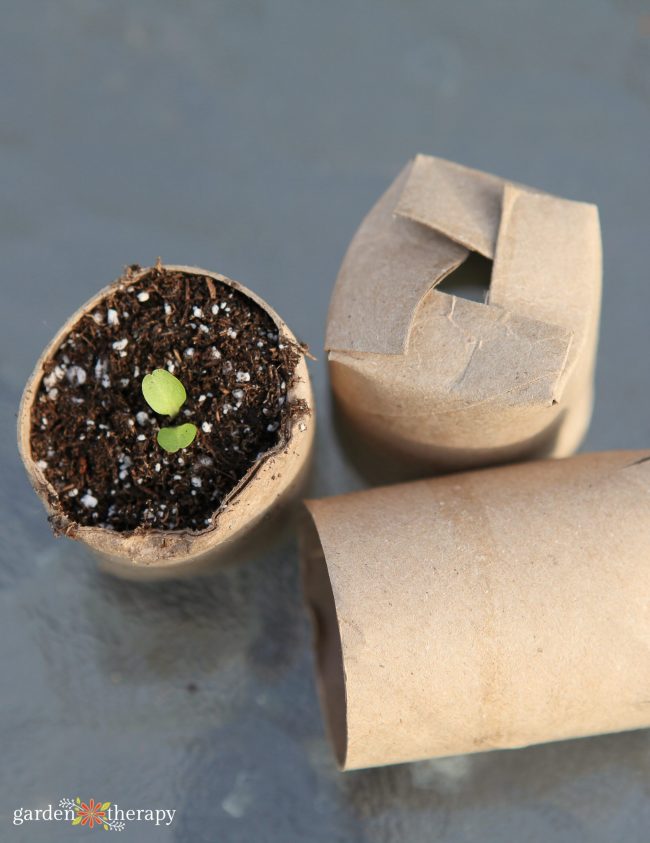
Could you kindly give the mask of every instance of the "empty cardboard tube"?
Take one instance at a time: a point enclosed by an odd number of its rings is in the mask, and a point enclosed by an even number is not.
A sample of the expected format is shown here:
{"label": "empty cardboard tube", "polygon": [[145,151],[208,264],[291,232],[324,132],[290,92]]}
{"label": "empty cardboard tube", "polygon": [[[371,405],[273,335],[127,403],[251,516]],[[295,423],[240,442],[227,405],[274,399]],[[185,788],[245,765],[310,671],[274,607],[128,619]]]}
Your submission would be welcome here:
{"label": "empty cardboard tube", "polygon": [[[602,264],[598,211],[594,205],[566,200],[437,158],[419,155],[404,169],[361,224],[345,255],[330,302],[326,338],[331,384],[343,411],[354,425],[387,448],[427,462],[431,467],[449,470],[487,465],[527,458],[571,455],[581,442],[591,416],[594,371],[600,309]],[[473,301],[435,289],[446,278],[465,270],[470,252],[492,261],[489,291],[486,302]]]}
{"label": "empty cardboard tube", "polygon": [[310,515],[301,538],[305,594],[314,618],[317,670],[323,708],[338,762],[343,769],[356,769],[650,726],[650,452],[619,452],[588,454],[466,473],[307,502]]}
{"label": "empty cardboard tube", "polygon": [[[72,315],[43,352],[24,390],[18,416],[18,446],[29,478],[58,532],[85,543],[102,557],[106,568],[114,573],[127,575],[164,572],[173,575],[203,570],[205,566],[235,553],[250,540],[249,533],[278,508],[297,494],[308,470],[315,425],[311,385],[304,355],[300,357],[287,398],[288,402],[304,401],[308,411],[291,422],[289,436],[260,457],[213,514],[211,525],[202,531],[153,529],[122,532],[76,524],[62,510],[57,493],[31,455],[31,408],[37,397],[44,366],[84,315],[94,310],[114,288],[114,284],[103,289]],[[167,265],[162,268],[192,276],[212,278],[242,293],[262,308],[275,323],[281,336],[298,347],[296,338],[276,312],[256,294],[239,283],[219,274],[194,267]],[[150,269],[145,269],[114,282],[123,286],[135,285]]]}

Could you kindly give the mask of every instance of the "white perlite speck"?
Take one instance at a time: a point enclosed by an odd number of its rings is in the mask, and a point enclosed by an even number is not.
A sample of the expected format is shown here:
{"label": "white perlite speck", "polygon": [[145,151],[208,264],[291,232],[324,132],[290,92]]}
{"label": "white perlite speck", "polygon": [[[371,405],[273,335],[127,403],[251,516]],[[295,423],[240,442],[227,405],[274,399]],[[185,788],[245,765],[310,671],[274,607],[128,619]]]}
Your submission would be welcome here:
{"label": "white perlite speck", "polygon": [[235,339],[237,336],[237,332],[231,327],[230,326],[227,330],[227,334],[230,338]]}
{"label": "white perlite speck", "polygon": [[216,315],[219,311],[219,305],[217,304],[213,304],[211,310],[212,314]]}
{"label": "white perlite speck", "polygon": [[125,349],[128,343],[128,338],[123,338],[112,343],[112,347],[117,351],[121,351]]}
{"label": "white perlite speck", "polygon": [[115,309],[109,308],[107,311],[107,323],[112,326],[119,324],[119,319],[117,311]]}
{"label": "white perlite speck", "polygon": [[166,315],[170,315],[172,312],[172,308],[170,304],[166,302],[164,304],[164,311]]}
{"label": "white perlite speck", "polygon": [[145,302],[149,300],[150,296],[148,292],[144,291],[138,293],[137,296],[138,301],[143,302]]}
{"label": "white perlite speck", "polygon": [[77,488],[73,488],[68,492],[68,496],[71,497],[76,497],[78,494],[78,490]]}
{"label": "white perlite speck", "polygon": [[208,433],[212,432],[213,426],[211,423],[207,422],[203,422],[201,426],[203,432]]}
{"label": "white perlite speck", "polygon": [[41,470],[45,470],[48,466],[48,463],[44,460],[40,459],[42,460],[38,460],[37,465]]}
{"label": "white perlite speck", "polygon": [[202,318],[203,316],[203,312],[201,308],[197,306],[194,306],[192,312],[194,317],[198,318]]}
{"label": "white perlite speck", "polygon": [[196,476],[191,477],[191,483],[193,487],[197,488],[201,488],[202,484],[202,479]]}
{"label": "white perlite speck", "polygon": [[145,441],[146,438],[144,434],[140,434],[137,436],[137,440],[140,441]]}
{"label": "white perlite speck", "polygon": [[84,507],[89,508],[95,508],[98,503],[98,499],[88,492],[80,498],[80,502]]}
{"label": "white perlite speck", "polygon": [[243,371],[238,371],[236,374],[236,378],[237,382],[250,382],[250,373]]}
{"label": "white perlite speck", "polygon": [[139,426],[144,426],[149,423],[150,420],[148,414],[144,411],[139,411],[136,415],[136,420]]}
{"label": "white perlite speck", "polygon": [[104,375],[106,375],[108,371],[108,360],[99,358],[96,361],[94,369],[94,375],[96,380],[101,381]]}
{"label": "white perlite speck", "polygon": [[238,401],[242,400],[244,396],[244,392],[241,388],[237,388],[231,391],[234,398]]}
{"label": "white perlite speck", "polygon": [[44,386],[48,389],[52,388],[53,386],[65,376],[65,369],[57,364],[54,368],[50,374],[45,376],[43,379]]}
{"label": "white perlite speck", "polygon": [[221,357],[221,353],[215,346],[211,347],[211,356],[216,359],[222,358]]}
{"label": "white perlite speck", "polygon": [[72,366],[67,370],[66,375],[67,379],[71,385],[75,386],[85,384],[87,377],[86,372],[81,366]]}
{"label": "white perlite speck", "polygon": [[184,350],[184,355],[187,357],[192,357],[194,354],[194,349],[193,347],[189,347]]}

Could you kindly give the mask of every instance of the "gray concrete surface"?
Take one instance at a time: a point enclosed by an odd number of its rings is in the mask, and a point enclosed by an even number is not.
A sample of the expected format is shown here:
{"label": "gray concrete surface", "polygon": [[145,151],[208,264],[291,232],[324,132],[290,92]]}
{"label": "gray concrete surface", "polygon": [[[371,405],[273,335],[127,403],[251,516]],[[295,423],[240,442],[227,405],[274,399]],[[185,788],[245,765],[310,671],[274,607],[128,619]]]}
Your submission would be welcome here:
{"label": "gray concrete surface", "polygon": [[[446,0],[331,0],[323,4],[284,0],[60,0],[56,3],[5,0],[1,5],[0,241],[2,305],[0,309],[0,492],[1,840],[83,840],[98,832],[54,824],[11,825],[14,807],[39,807],[67,796],[95,797],[133,807],[176,808],[176,822],[164,831],[133,824],[122,834],[125,840],[419,843],[423,841],[646,841],[650,833],[650,741],[646,731],[342,775],[337,773],[324,737],[312,679],[308,626],[300,605],[294,541],[290,537],[250,564],[232,566],[205,580],[142,586],[101,575],[92,557],[75,543],[53,538],[18,461],[13,432],[19,392],[40,350],[68,314],[130,261],[192,263],[225,272],[260,291],[319,354],[330,289],[345,245],[363,214],[408,157],[416,151],[434,153],[601,206],[604,237],[605,287],[596,412],[585,448],[646,447],[650,441],[648,224],[650,220],[650,7],[647,0]],[[312,368],[319,405],[318,459],[312,492],[322,495],[362,487],[364,481],[344,458],[332,425],[323,356]]]}

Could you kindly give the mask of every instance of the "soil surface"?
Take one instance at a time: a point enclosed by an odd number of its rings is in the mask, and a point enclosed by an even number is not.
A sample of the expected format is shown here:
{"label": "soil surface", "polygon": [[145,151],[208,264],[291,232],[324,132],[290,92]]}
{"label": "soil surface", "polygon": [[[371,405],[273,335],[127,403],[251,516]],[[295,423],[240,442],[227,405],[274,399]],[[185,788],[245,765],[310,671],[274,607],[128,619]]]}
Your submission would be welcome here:
{"label": "soil surface", "polygon": [[[203,530],[211,524],[211,517],[245,474],[270,450],[283,446],[293,419],[307,410],[300,402],[290,403],[287,397],[302,350],[278,333],[278,327],[264,310],[242,293],[214,279],[154,267],[132,285],[128,282],[140,268],[133,265],[100,305],[81,319],[48,362],[32,409],[31,452],[56,491],[63,513],[79,525],[130,531],[140,528]],[[181,380],[188,397],[174,422],[151,411],[140,390],[143,377],[157,368],[165,368]],[[159,427],[191,421],[199,430],[191,446],[170,455],[155,441]]]}

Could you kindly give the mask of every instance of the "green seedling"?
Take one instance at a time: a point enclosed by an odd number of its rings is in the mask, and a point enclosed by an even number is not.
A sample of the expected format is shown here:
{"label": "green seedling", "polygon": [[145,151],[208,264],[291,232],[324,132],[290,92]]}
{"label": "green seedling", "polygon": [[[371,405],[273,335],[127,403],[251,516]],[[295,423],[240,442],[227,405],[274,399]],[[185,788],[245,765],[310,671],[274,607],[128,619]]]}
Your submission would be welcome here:
{"label": "green seedling", "polygon": [[[176,417],[187,397],[185,389],[179,379],[164,369],[156,369],[153,373],[145,375],[142,384],[142,390],[145,400],[154,412],[168,416],[171,420]],[[188,446],[193,442],[197,432],[196,426],[191,423],[185,423],[174,427],[164,427],[159,430],[157,436],[157,443],[170,454]]]}

